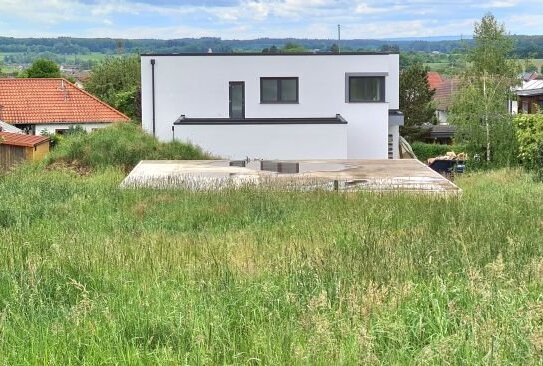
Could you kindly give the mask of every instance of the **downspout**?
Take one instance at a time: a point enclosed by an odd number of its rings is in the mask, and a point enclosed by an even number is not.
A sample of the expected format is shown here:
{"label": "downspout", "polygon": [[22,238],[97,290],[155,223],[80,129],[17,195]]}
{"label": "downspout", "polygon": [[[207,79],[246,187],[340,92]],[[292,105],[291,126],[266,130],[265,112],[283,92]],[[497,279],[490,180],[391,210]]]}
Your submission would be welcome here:
{"label": "downspout", "polygon": [[153,135],[155,138],[156,121],[155,92],[155,59],[151,59],[150,61],[152,69],[152,129]]}

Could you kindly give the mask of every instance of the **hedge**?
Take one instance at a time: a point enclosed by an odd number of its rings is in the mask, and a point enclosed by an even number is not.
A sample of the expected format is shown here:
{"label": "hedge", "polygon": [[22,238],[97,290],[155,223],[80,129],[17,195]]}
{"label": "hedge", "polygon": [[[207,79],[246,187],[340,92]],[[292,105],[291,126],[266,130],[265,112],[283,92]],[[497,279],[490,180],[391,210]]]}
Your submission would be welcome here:
{"label": "hedge", "polygon": [[539,150],[543,143],[543,114],[520,114],[514,118],[515,131],[519,147],[519,154],[518,156],[522,164],[529,169],[537,168],[538,162],[537,156],[539,152]]}
{"label": "hedge", "polygon": [[414,142],[411,146],[415,154],[420,161],[426,163],[429,158],[431,158],[444,155],[448,152],[453,152],[457,153],[466,152],[466,146],[458,144],[452,145],[432,144],[420,142]]}

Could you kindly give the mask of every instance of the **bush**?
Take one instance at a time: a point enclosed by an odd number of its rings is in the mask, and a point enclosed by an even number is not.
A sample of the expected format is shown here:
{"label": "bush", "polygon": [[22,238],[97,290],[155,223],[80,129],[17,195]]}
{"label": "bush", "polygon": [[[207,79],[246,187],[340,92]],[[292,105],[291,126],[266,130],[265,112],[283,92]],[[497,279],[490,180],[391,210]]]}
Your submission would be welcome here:
{"label": "bush", "polygon": [[543,141],[540,141],[540,142],[536,151],[535,155],[534,168],[536,175],[536,180],[540,182],[543,182]]}
{"label": "bush", "polygon": [[466,146],[458,144],[452,145],[433,144],[418,142],[414,142],[416,143],[411,144],[413,151],[419,160],[426,163],[429,158],[431,158],[444,155],[448,152],[452,151],[456,153],[465,152]]}
{"label": "bush", "polygon": [[66,136],[76,134],[86,134],[87,132],[84,128],[79,125],[74,125],[76,126],[69,126],[69,128],[63,133],[65,134],[50,133],[46,131],[41,131],[41,136],[49,137],[50,141],[50,146],[51,148],[55,148],[61,140],[65,138]]}
{"label": "bush", "polygon": [[201,149],[195,146],[178,142],[162,143],[146,133],[137,125],[130,123],[119,123],[107,128],[97,130],[89,134],[75,133],[67,135],[59,141],[58,145],[45,160],[48,165],[57,162],[72,164],[93,169],[113,166],[128,170],[132,168],[141,160],[183,160],[210,159],[209,155],[203,153]]}
{"label": "bush", "polygon": [[521,114],[514,118],[514,123],[516,135],[519,147],[519,152],[518,157],[524,166],[529,169],[537,169],[538,167],[537,160],[538,156],[541,152],[539,151],[543,142],[543,114]]}

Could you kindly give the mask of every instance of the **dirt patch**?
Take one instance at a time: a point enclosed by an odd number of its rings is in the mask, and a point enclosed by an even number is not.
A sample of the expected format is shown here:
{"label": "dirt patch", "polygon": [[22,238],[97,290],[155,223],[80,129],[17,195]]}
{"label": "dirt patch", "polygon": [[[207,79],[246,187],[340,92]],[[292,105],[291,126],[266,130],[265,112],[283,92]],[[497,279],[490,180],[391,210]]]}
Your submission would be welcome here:
{"label": "dirt patch", "polygon": [[52,171],[56,170],[59,171],[68,171],[73,172],[81,176],[87,176],[92,173],[92,169],[82,164],[76,160],[68,162],[64,161],[57,161],[47,166],[46,169]]}

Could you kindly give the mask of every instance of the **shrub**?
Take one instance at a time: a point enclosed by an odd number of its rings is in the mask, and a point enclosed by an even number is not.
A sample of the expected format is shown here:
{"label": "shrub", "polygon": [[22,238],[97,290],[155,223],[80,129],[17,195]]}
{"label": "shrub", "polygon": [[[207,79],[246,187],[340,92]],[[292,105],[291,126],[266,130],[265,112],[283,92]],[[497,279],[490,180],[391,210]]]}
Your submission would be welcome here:
{"label": "shrub", "polygon": [[142,130],[139,126],[129,123],[120,123],[107,128],[97,130],[89,134],[81,133],[69,134],[59,141],[58,145],[51,153],[46,160],[47,165],[57,162],[72,164],[93,169],[113,166],[128,170],[132,168],[141,160],[177,160],[210,159],[209,155],[202,152],[201,148],[191,145],[178,142],[162,143]]}
{"label": "shrub", "polygon": [[417,157],[420,161],[425,162],[430,158],[444,155],[448,152],[452,151],[456,153],[465,152],[465,146],[460,144],[452,145],[433,144],[418,142],[416,142],[411,145],[414,152]]}
{"label": "shrub", "polygon": [[540,152],[539,149],[543,141],[543,114],[522,114],[515,117],[514,122],[519,149],[518,157],[524,166],[529,169],[537,168],[537,159]]}
{"label": "shrub", "polygon": [[84,128],[79,125],[75,125],[77,126],[71,126],[66,130],[64,134],[50,133],[46,131],[42,131],[40,135],[43,136],[48,137],[50,140],[50,146],[51,148],[55,148],[61,140],[65,138],[66,136],[74,134],[86,134],[87,132]]}
{"label": "shrub", "polygon": [[543,141],[540,141],[540,142],[537,149],[536,150],[534,161],[534,168],[536,175],[536,180],[540,182],[543,182]]}

